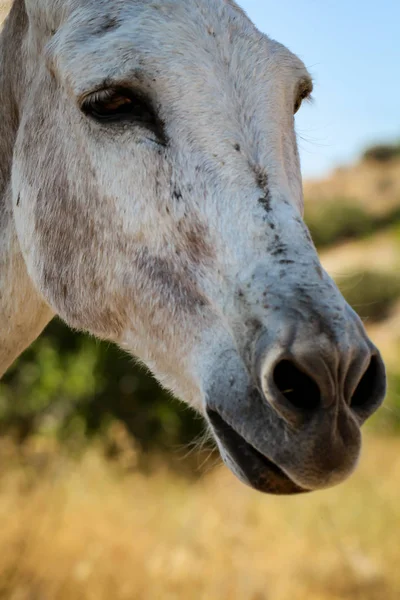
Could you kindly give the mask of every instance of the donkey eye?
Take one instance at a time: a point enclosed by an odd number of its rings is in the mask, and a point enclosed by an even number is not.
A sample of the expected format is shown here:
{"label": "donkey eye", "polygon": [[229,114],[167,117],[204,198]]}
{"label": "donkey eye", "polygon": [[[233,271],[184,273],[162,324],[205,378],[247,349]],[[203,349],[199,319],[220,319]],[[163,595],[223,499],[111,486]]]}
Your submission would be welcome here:
{"label": "donkey eye", "polygon": [[146,121],[153,117],[153,110],[147,102],[142,98],[133,94],[130,90],[118,89],[105,89],[93,93],[85,98],[81,106],[82,111],[87,115],[92,117],[100,121],[114,121],[121,120],[125,118],[134,118],[142,121]]}
{"label": "donkey eye", "polygon": [[310,93],[307,89],[299,94],[296,100],[294,107],[294,114],[296,114],[300,108],[302,104],[303,100],[304,100],[310,97]]}
{"label": "donkey eye", "polygon": [[302,98],[300,97],[299,96],[296,100],[294,107],[294,114],[296,114],[299,110],[301,106],[302,102]]}
{"label": "donkey eye", "polygon": [[312,101],[313,84],[311,79],[307,77],[307,78],[301,80],[298,86],[297,91],[297,95],[296,100],[294,106],[294,114],[296,114],[300,108],[304,100],[308,100]]}
{"label": "donkey eye", "polygon": [[164,139],[163,125],[161,121],[158,117],[151,103],[147,98],[128,89],[120,88],[106,89],[94,92],[86,97],[81,104],[81,109],[85,115],[90,117],[99,122],[104,123],[129,122],[142,126],[150,130],[160,138]]}

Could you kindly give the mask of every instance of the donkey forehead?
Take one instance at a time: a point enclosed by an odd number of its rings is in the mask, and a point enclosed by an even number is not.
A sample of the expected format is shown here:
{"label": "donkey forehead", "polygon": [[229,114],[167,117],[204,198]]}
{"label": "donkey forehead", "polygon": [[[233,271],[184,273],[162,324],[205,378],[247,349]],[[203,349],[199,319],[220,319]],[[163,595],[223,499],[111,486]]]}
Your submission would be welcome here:
{"label": "donkey forehead", "polygon": [[235,76],[240,80],[240,73],[244,73],[260,84],[267,78],[270,83],[278,78],[285,79],[294,86],[300,79],[310,78],[303,63],[285,47],[259,32],[243,12],[230,0],[171,0],[166,2],[106,0],[102,2],[77,4],[47,47],[47,59],[56,73],[71,86],[77,95],[110,81],[127,78],[145,73],[156,76],[167,74],[169,79],[184,75],[187,81],[191,66],[197,72],[202,69],[234,69]]}

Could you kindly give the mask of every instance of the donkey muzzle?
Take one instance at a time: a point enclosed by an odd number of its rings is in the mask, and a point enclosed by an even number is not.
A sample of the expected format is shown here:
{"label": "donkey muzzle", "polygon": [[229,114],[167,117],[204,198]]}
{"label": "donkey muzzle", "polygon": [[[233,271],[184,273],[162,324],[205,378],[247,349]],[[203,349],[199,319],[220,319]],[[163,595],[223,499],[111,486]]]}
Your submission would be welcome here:
{"label": "donkey muzzle", "polygon": [[354,317],[355,328],[352,335],[343,344],[326,335],[313,336],[307,325],[292,327],[287,336],[278,336],[272,332],[263,332],[256,343],[252,368],[246,367],[237,351],[225,352],[209,387],[206,403],[206,413],[224,462],[241,480],[258,490],[275,494],[291,494],[325,488],[341,482],[351,474],[357,464],[361,446],[361,425],[382,403],[386,388],[385,370],[380,354],[359,327],[358,318]]}

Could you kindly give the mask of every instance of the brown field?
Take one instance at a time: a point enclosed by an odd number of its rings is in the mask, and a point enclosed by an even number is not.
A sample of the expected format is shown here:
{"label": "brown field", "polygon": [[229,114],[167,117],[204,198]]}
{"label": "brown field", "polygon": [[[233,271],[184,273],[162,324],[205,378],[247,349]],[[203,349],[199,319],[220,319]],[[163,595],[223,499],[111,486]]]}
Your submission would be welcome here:
{"label": "brown field", "polygon": [[332,490],[301,497],[275,498],[254,493],[234,479],[224,467],[216,468],[194,483],[161,467],[148,476],[135,472],[127,474],[105,462],[98,450],[91,449],[78,464],[34,448],[22,468],[15,459],[14,451],[4,445],[1,453],[0,500],[0,598],[10,600],[132,600],[140,599],[241,600],[396,600],[400,597],[400,501],[400,440],[370,437],[366,439],[363,458],[359,469],[349,482]]}

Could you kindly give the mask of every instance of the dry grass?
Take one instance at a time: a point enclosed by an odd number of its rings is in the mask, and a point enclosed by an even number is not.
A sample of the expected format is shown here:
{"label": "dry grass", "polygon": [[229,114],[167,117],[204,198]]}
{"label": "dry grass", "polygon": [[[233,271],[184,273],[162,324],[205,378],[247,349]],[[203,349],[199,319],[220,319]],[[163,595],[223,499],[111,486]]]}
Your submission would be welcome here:
{"label": "dry grass", "polygon": [[135,599],[246,600],[397,600],[400,596],[399,492],[400,472],[400,441],[368,437],[359,471],[349,482],[333,490],[296,498],[273,498],[253,492],[235,480],[225,468],[216,469],[194,484],[161,468],[149,477],[136,473],[123,475],[104,461],[98,451],[90,450],[79,465],[52,455],[45,468],[40,454],[27,466],[12,465],[12,453],[2,453],[0,464],[9,464],[0,477],[0,598],[10,600],[131,600]]}

